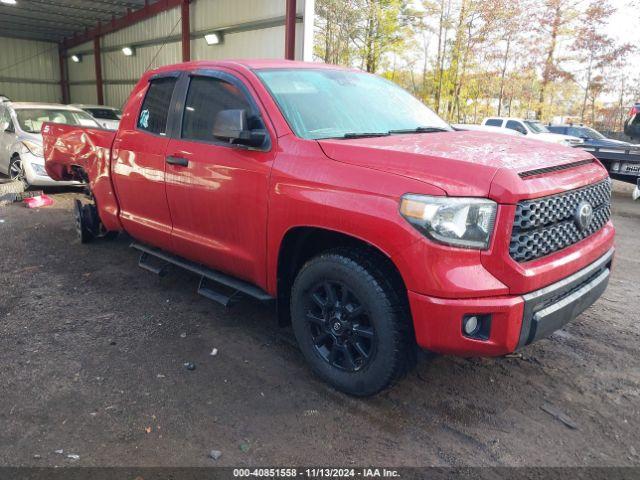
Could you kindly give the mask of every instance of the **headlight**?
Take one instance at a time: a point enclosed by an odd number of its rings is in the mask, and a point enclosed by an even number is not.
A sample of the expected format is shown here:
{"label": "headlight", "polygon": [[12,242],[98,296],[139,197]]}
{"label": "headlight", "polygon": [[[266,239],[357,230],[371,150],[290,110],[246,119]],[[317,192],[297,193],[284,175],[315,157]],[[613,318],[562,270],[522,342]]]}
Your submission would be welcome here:
{"label": "headlight", "polygon": [[23,143],[23,145],[34,155],[39,157],[43,157],[44,156],[43,149],[42,145],[39,144],[29,140],[25,140],[21,142]]}
{"label": "headlight", "polygon": [[489,199],[471,198],[438,197],[410,194],[402,196],[400,211],[401,215],[411,223],[415,228],[428,237],[438,242],[446,244],[465,248],[486,249],[489,244],[494,225],[497,208],[497,204]]}

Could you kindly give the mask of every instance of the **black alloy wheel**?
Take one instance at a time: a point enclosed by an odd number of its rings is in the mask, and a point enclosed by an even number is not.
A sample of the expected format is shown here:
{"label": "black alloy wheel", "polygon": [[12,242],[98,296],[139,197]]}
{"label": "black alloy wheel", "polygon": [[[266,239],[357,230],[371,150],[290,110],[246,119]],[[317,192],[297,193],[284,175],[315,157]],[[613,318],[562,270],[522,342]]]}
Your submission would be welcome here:
{"label": "black alloy wheel", "polygon": [[305,298],[307,312],[306,317],[315,348],[318,354],[333,367],[350,372],[354,372],[366,366],[375,354],[375,331],[362,304],[352,290],[342,283],[331,281],[326,281],[316,285],[306,293]]}
{"label": "black alloy wheel", "polygon": [[368,249],[339,247],[320,254],[306,262],[297,273],[291,292],[291,312],[292,326],[301,351],[312,370],[321,378],[335,388],[350,395],[363,396],[372,395],[392,385],[415,365],[416,347],[406,293],[402,281],[392,265],[381,255]]}

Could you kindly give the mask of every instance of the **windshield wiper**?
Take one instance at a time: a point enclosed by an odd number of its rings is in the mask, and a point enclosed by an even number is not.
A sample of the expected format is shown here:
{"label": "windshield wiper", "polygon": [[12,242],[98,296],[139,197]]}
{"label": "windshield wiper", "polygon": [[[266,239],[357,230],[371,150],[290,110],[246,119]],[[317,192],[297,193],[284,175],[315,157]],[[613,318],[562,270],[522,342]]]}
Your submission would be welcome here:
{"label": "windshield wiper", "polygon": [[390,132],[366,132],[362,133],[353,132],[349,133],[345,133],[344,135],[336,138],[353,139],[358,138],[377,137],[386,136],[390,135]]}
{"label": "windshield wiper", "polygon": [[392,134],[396,134],[417,133],[424,133],[445,132],[449,132],[450,130],[444,128],[438,127],[421,126],[411,129],[401,129],[391,130],[387,133]]}

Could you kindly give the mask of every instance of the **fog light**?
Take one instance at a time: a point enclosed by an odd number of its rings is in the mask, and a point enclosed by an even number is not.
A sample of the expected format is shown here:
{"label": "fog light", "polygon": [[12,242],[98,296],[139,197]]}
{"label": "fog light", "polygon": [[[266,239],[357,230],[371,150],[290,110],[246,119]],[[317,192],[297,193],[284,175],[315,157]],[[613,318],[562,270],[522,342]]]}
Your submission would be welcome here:
{"label": "fog light", "polygon": [[464,326],[463,324],[464,331],[467,335],[472,336],[476,331],[478,329],[479,323],[478,317],[474,316],[469,316],[471,317],[467,317],[464,321]]}
{"label": "fog light", "polygon": [[479,340],[488,340],[490,336],[491,320],[491,314],[470,314],[464,316],[462,320],[462,332],[464,336]]}

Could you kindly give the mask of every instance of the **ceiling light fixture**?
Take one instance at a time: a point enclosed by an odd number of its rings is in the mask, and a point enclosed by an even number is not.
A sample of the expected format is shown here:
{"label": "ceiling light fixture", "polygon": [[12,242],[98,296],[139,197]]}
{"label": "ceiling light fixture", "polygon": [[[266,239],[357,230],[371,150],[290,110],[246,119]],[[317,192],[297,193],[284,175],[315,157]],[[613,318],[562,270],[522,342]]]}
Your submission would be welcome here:
{"label": "ceiling light fixture", "polygon": [[222,43],[222,34],[219,32],[212,32],[205,35],[204,36],[205,42],[206,40],[207,45],[216,45]]}
{"label": "ceiling light fixture", "polygon": [[127,46],[122,48],[122,51],[125,56],[131,56],[135,55],[135,49],[132,47]]}
{"label": "ceiling light fixture", "polygon": [[82,55],[76,54],[72,54],[70,58],[74,63],[78,63],[82,62]]}

